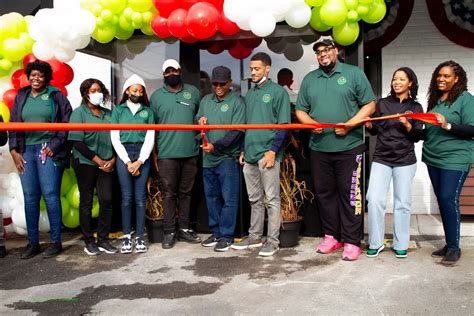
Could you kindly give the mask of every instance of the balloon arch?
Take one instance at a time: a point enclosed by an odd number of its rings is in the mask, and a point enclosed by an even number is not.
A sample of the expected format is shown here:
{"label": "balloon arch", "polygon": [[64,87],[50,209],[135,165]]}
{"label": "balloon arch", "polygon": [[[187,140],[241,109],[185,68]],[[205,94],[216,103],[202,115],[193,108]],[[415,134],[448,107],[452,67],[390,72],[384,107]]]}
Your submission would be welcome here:
{"label": "balloon arch", "polygon": [[[19,89],[29,84],[24,71],[26,64],[36,59],[48,61],[54,70],[52,84],[67,94],[66,86],[73,80],[74,72],[67,62],[73,59],[76,51],[89,45],[91,38],[100,43],[107,43],[115,40],[127,40],[139,30],[145,35],[157,37],[166,41],[176,39],[189,43],[201,41],[201,48],[217,55],[226,49],[233,58],[243,59],[249,56],[254,48],[260,45],[262,39],[273,33],[277,23],[285,23],[292,28],[311,27],[315,32],[331,34],[339,45],[346,46],[355,42],[359,35],[359,23],[377,24],[385,17],[387,9],[384,0],[54,0],[54,8],[39,10],[35,16],[23,16],[16,12],[0,15],[0,114],[5,121],[9,121],[11,107]],[[0,153],[0,205],[6,223],[11,223],[17,233],[26,234],[26,227],[20,181],[5,146]],[[73,228],[79,225],[78,211],[79,195],[74,175],[68,171],[64,175],[61,189],[64,225]],[[297,60],[302,54],[301,45],[290,46],[288,50],[282,49],[287,44],[281,39],[274,39],[270,37],[265,40],[272,51],[284,53],[289,60]],[[251,32],[250,38],[237,40],[208,41],[218,33],[224,36],[231,36],[244,31]],[[44,231],[50,230],[43,202],[40,218],[40,229]],[[93,215],[98,215],[98,207],[95,201]]]}

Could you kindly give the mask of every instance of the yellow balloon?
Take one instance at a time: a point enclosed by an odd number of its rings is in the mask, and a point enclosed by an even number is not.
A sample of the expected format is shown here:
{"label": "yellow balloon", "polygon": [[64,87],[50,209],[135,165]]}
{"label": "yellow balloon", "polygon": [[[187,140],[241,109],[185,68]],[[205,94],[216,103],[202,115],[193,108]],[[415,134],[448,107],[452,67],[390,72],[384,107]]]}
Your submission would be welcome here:
{"label": "yellow balloon", "polygon": [[369,11],[366,15],[362,17],[363,20],[368,23],[373,24],[380,22],[384,17],[386,13],[386,7],[385,2],[381,1],[375,1],[372,5]]}
{"label": "yellow balloon", "polygon": [[107,43],[113,40],[115,36],[116,31],[116,27],[108,26],[104,26],[106,27],[96,27],[96,28],[93,33],[93,38],[97,41],[101,43]]}
{"label": "yellow balloon", "polygon": [[13,38],[8,38],[3,41],[3,44],[0,50],[1,53],[3,53],[3,57],[11,61],[18,61],[22,60],[27,53],[25,48],[23,44],[19,39]]}
{"label": "yellow balloon", "polygon": [[0,114],[2,117],[4,122],[9,122],[10,120],[10,111],[6,104],[2,101],[0,101]]}
{"label": "yellow balloon", "polygon": [[333,29],[332,34],[335,41],[341,45],[346,46],[353,44],[357,39],[360,31],[359,25],[357,22],[353,23],[347,23],[333,27]]}
{"label": "yellow balloon", "polygon": [[105,8],[109,9],[112,13],[117,14],[122,12],[127,4],[127,0],[99,0],[100,4]]}
{"label": "yellow balloon", "polygon": [[153,4],[151,0],[128,0],[128,6],[135,11],[142,12],[148,11],[153,5]]}

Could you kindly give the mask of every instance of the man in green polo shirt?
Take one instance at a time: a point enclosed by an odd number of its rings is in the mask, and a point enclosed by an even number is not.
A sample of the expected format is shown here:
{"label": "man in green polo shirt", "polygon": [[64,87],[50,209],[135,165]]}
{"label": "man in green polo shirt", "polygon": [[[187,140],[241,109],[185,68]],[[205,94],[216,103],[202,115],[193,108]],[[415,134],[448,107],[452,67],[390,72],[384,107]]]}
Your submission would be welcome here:
{"label": "man in green polo shirt", "polygon": [[[162,246],[165,250],[173,247],[176,237],[191,243],[198,243],[202,241],[189,226],[189,220],[191,204],[191,196],[197,170],[199,148],[194,131],[172,130],[168,131],[159,131],[157,138],[157,164],[164,196],[163,200],[164,206],[164,238]],[[181,77],[181,67],[175,59],[169,59],[164,62],[162,67],[165,84],[151,95],[150,103],[155,115],[157,124],[194,124],[200,101],[200,93],[196,87],[183,83]],[[178,227],[176,227],[176,209],[178,217]]]}
{"label": "man in green polo shirt", "polygon": [[[288,130],[279,129],[277,130],[246,130],[244,151],[240,157],[240,162],[244,165],[243,170],[251,208],[251,223],[248,236],[238,243],[234,243],[231,247],[236,250],[261,247],[259,256],[272,256],[279,248],[280,212],[280,164],[283,154],[283,143]],[[246,106],[246,119],[248,124],[290,124],[290,105],[289,96],[285,89],[268,78],[271,65],[271,57],[265,53],[257,53],[251,57],[250,66],[252,80],[256,85],[249,90],[245,98]],[[268,212],[268,230],[266,243],[262,245],[262,238],[265,214],[265,208]]]}
{"label": "man in green polo shirt", "polygon": [[[203,173],[204,189],[208,210],[209,228],[213,234],[203,242],[201,246],[208,247],[214,246],[215,251],[227,251],[233,242],[236,219],[239,204],[240,186],[240,169],[238,161],[240,151],[240,147],[244,134],[243,130],[210,130],[205,135],[207,140],[203,145]],[[218,66],[213,69],[211,78],[213,93],[206,95],[201,101],[197,117],[200,125],[213,124],[245,124],[245,104],[242,99],[231,91],[232,82],[230,69],[224,66]]]}
{"label": "man in green polo shirt", "polygon": [[362,199],[360,191],[360,179],[362,164],[362,155],[365,149],[363,134],[363,128],[356,123],[361,119],[370,116],[375,110],[374,96],[369,82],[361,69],[338,61],[338,50],[331,38],[323,37],[312,46],[319,64],[319,68],[307,74],[301,85],[296,105],[296,115],[301,123],[346,123],[341,127],[330,129],[316,128],[313,132],[310,140],[311,158],[311,171],[321,218],[324,237],[323,241],[317,248],[318,253],[330,253],[344,245],[343,260],[357,260],[360,254],[360,242],[363,237],[362,224]]}

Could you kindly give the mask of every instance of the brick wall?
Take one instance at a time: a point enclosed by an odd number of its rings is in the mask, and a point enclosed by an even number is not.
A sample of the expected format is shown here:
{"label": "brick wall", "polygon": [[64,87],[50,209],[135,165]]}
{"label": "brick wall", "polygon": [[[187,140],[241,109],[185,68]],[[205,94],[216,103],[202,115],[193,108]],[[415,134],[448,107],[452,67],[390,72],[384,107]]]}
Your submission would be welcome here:
{"label": "brick wall", "polygon": [[[419,90],[418,101],[426,108],[426,94],[433,70],[441,62],[452,59],[462,65],[468,74],[469,84],[468,88],[470,92],[474,93],[474,50],[456,45],[441,34],[430,20],[425,0],[415,0],[415,6],[410,20],[400,35],[382,50],[382,95],[387,95],[390,90],[391,77],[394,70],[402,66],[407,66],[413,69],[417,75],[419,83]],[[413,184],[413,196],[412,213],[419,214],[428,214],[439,213],[436,201],[426,169],[426,165],[421,162],[421,153],[422,143],[417,143],[416,148],[417,156],[419,161],[416,175]],[[392,193],[389,192],[388,212],[392,210]]]}

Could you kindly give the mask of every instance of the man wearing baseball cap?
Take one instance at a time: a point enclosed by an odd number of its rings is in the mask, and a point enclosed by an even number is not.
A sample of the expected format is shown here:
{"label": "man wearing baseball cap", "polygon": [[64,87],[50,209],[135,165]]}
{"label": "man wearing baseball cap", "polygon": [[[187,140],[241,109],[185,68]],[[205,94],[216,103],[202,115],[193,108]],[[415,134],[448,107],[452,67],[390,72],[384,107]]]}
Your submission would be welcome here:
{"label": "man wearing baseball cap", "polygon": [[[192,243],[200,243],[200,239],[191,228],[189,223],[192,191],[197,171],[199,149],[194,131],[172,130],[168,131],[159,131],[157,139],[157,160],[156,164],[158,168],[164,196],[163,200],[164,206],[164,238],[162,246],[165,250],[173,247],[177,238]],[[167,59],[162,66],[164,81],[163,87],[156,90],[151,96],[150,103],[156,117],[156,124],[194,124],[195,115],[198,109],[200,101],[200,95],[198,89],[182,82],[180,65],[175,59]]]}
{"label": "man wearing baseball cap", "polygon": [[[233,242],[237,213],[239,204],[240,186],[240,170],[238,159],[240,152],[240,147],[244,134],[243,130],[210,130],[205,135],[207,141],[203,143],[203,180],[208,212],[209,225],[212,235],[201,243],[203,247],[214,247],[215,251],[227,251]],[[245,124],[245,105],[242,99],[231,91],[232,82],[230,69],[224,66],[218,66],[213,69],[211,79],[213,92],[205,96],[201,101],[199,110],[197,115],[199,124],[204,125],[209,124],[213,125],[222,124]]]}
{"label": "man wearing baseball cap", "polygon": [[311,171],[321,218],[324,236],[323,241],[317,248],[317,252],[325,254],[330,253],[342,247],[344,242],[343,260],[357,260],[360,254],[360,243],[363,237],[362,222],[363,213],[360,188],[362,159],[362,155],[365,150],[363,128],[357,123],[360,119],[368,117],[375,111],[375,98],[370,83],[362,70],[355,66],[342,63],[338,59],[338,50],[331,37],[323,37],[313,45],[319,68],[306,75],[301,85],[296,105],[296,115],[301,123],[344,123],[343,126],[330,129],[317,128],[313,130],[310,141],[311,157]]}

